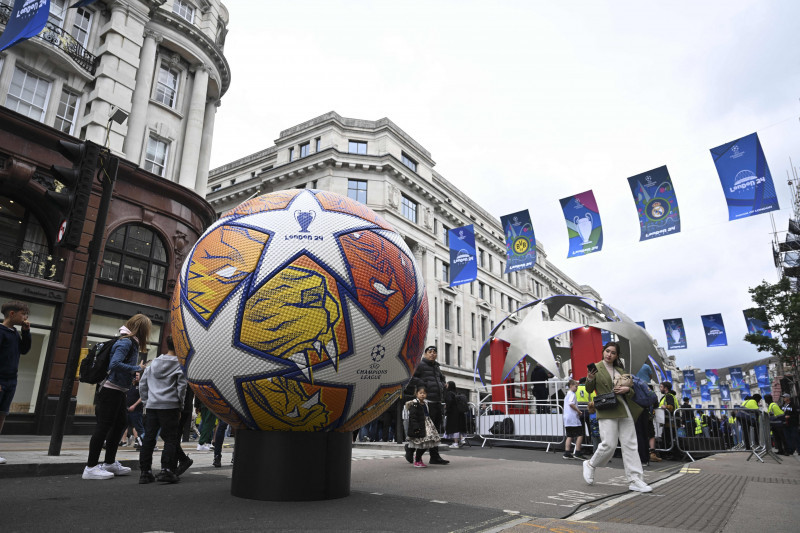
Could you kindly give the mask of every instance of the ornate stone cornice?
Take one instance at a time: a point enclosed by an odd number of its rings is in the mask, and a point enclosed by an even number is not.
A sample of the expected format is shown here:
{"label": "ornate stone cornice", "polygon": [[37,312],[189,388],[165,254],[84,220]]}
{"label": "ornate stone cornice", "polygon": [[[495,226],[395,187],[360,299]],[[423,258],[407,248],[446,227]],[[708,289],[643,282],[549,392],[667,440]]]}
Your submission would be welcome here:
{"label": "ornate stone cornice", "polygon": [[150,38],[154,40],[156,44],[160,44],[163,40],[163,35],[160,33],[150,28],[145,28],[143,35],[144,39]]}

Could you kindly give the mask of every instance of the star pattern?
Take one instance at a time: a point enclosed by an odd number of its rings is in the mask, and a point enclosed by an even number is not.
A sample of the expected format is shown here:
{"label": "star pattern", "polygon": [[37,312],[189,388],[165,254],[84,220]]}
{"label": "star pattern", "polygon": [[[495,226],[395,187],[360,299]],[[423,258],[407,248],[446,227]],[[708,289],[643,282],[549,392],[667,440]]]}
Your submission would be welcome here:
{"label": "star pattern", "polygon": [[[411,313],[407,310],[399,322],[385,334],[380,334],[366,314],[347,297],[346,302],[348,313],[351,318],[351,331],[356,332],[353,336],[353,351],[351,355],[340,358],[338,369],[331,365],[314,372],[314,382],[319,383],[347,385],[351,387],[352,396],[342,420],[348,420],[372,398],[382,388],[398,384],[405,384],[410,378],[408,368],[399,355],[410,325]],[[385,348],[385,356],[374,370],[387,371],[378,379],[361,379],[366,375],[358,372],[370,371],[371,355],[372,349],[379,345]]]}
{"label": "star pattern", "polygon": [[[295,197],[285,210],[264,211],[240,217],[229,223],[250,227],[262,232],[266,231],[272,234],[266,245],[261,262],[257,269],[254,285],[257,286],[291,259],[304,253],[319,258],[324,258],[324,263],[337,276],[351,286],[352,282],[337,238],[338,234],[370,229],[380,229],[375,224],[354,215],[324,210],[311,191],[303,191]],[[295,219],[295,213],[313,211],[315,215],[308,227],[308,232],[301,232],[301,226]]]}

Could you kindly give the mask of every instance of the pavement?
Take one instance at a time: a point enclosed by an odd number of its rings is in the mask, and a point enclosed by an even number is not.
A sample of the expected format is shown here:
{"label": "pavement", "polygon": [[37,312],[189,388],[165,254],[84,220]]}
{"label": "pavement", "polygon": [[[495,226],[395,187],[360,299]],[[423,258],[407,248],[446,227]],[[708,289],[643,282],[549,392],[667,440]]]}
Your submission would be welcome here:
{"label": "pavement", "polygon": [[[233,439],[226,439],[221,468],[212,468],[213,452],[197,451],[195,442],[182,444],[195,462],[178,485],[139,485],[137,475],[99,482],[85,481],[80,478],[88,448],[89,436],[65,436],[60,456],[48,456],[49,436],[0,436],[0,454],[8,463],[0,466],[0,483],[3,487],[5,531],[49,531],[64,529],[64,517],[79,517],[69,528],[88,531],[122,528],[132,531],[232,530],[241,531],[405,531],[419,529],[433,531],[529,533],[534,531],[613,532],[716,531],[727,533],[761,530],[794,531],[800,521],[800,457],[781,457],[781,464],[766,456],[762,464],[743,453],[719,454],[691,463],[664,461],[645,468],[645,480],[655,488],[650,494],[628,492],[621,459],[614,459],[608,467],[597,469],[595,485],[589,486],[582,480],[580,461],[564,461],[559,452],[509,446],[442,448],[442,453],[452,464],[417,470],[404,461],[402,446],[394,443],[355,443],[351,471],[351,496],[322,502],[264,502],[233,497],[230,493],[231,464]],[[122,446],[117,457],[125,465],[137,468],[138,451]],[[99,500],[117,504],[115,513],[95,513]]]}

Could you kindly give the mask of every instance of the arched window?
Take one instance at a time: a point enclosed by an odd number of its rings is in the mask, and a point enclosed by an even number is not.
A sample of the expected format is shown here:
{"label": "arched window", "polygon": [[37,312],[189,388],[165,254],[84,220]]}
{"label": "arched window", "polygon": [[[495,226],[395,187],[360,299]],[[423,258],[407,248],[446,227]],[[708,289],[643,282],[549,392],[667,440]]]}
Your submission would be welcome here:
{"label": "arched window", "polygon": [[100,275],[101,279],[143,289],[162,292],[165,290],[165,281],[168,263],[165,246],[155,232],[141,225],[132,224],[119,227],[108,239],[103,258],[103,264]]}
{"label": "arched window", "polygon": [[52,254],[44,230],[33,213],[18,202],[5,196],[0,196],[0,270],[5,270],[31,277],[57,281],[61,280],[63,261],[55,258]]}

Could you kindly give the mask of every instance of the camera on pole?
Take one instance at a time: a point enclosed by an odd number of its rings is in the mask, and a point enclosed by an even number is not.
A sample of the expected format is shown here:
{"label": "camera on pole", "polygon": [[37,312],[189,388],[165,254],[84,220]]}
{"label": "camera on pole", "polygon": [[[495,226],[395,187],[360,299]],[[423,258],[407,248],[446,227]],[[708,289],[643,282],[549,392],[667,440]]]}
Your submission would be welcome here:
{"label": "camera on pole", "polygon": [[92,188],[98,165],[101,149],[99,145],[88,141],[78,143],[61,140],[59,150],[73,165],[69,167],[55,165],[51,167],[55,179],[64,186],[59,192],[47,191],[47,197],[62,215],[55,239],[56,244],[65,248],[74,249],[79,247],[87,210],[92,192]]}

